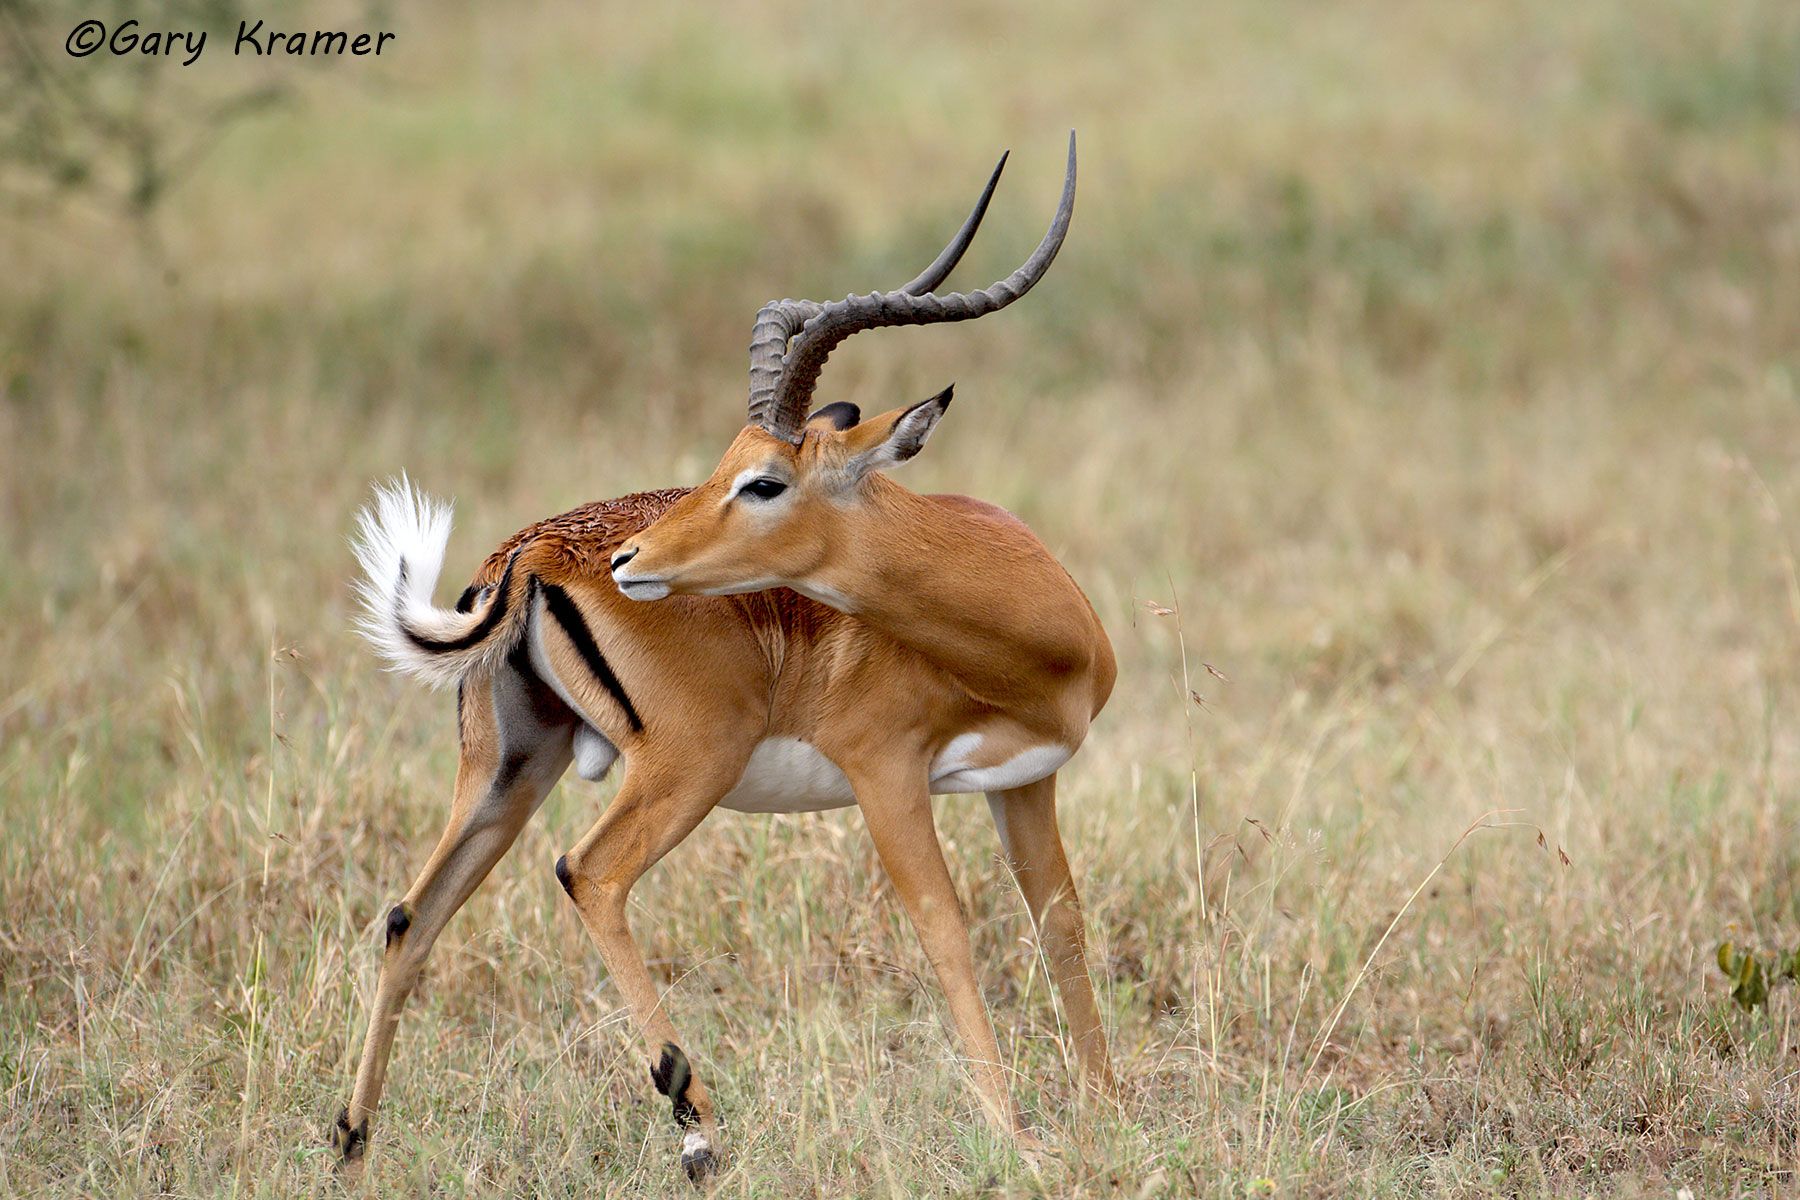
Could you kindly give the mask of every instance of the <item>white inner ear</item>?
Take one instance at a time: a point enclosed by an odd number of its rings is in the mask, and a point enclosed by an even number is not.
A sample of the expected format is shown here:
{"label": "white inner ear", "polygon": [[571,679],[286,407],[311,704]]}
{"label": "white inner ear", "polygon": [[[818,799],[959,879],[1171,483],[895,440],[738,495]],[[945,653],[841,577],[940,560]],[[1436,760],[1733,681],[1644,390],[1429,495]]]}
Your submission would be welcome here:
{"label": "white inner ear", "polygon": [[944,411],[944,407],[938,403],[926,402],[910,410],[897,420],[888,437],[879,445],[852,459],[850,465],[852,476],[858,478],[872,471],[889,469],[907,461],[921,450]]}

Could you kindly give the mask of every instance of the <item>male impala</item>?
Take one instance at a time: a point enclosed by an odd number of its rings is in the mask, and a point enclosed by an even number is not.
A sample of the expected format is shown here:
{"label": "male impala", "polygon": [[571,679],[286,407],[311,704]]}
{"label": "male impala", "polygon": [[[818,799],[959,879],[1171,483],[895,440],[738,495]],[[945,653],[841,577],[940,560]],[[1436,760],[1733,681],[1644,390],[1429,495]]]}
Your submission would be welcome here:
{"label": "male impala", "polygon": [[458,685],[461,752],[450,824],[415,883],[386,921],[386,949],[355,1090],[334,1135],[345,1162],[363,1155],[400,1012],[438,933],[503,854],[572,759],[582,777],[597,781],[622,757],[627,773],[610,808],[555,868],[627,1003],[655,1081],[685,1133],[680,1160],[696,1180],[716,1166],[721,1145],[712,1100],[681,1050],[672,1020],[626,924],[631,886],[718,805],[746,812],[800,812],[856,805],[944,989],[986,1116],[1006,1132],[1018,1129],[994,1034],[974,975],[968,931],[933,828],[932,794],[985,791],[1006,853],[1043,941],[1086,1082],[1109,1095],[1114,1085],[1085,959],[1083,924],[1055,818],[1055,779],[1108,697],[1116,671],[1107,635],[1079,588],[1023,523],[997,507],[967,497],[916,495],[884,474],[920,450],[952,399],[950,391],[865,421],[841,401],[807,417],[808,401],[830,349],[861,329],[977,318],[1013,302],[1041,279],[1059,250],[1072,214],[1077,164],[1071,135],[1064,191],[1050,231],[1024,265],[988,290],[934,295],[975,234],[1005,161],[1004,155],[970,217],[937,261],[902,289],[825,303],[785,300],[765,305],[755,323],[748,423],[704,484],[591,504],[524,529],[489,556],[453,611],[430,600],[450,531],[450,513],[401,485],[381,492],[359,528],[365,632],[393,665],[433,683]]}

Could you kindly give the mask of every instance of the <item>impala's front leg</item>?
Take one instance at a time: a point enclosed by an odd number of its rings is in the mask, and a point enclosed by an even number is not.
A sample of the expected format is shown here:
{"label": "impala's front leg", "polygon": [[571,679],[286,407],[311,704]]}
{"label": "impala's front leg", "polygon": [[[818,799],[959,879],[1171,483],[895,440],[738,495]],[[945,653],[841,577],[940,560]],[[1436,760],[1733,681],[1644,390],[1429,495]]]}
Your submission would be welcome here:
{"label": "impala's front leg", "polygon": [[1021,1132],[1001,1063],[997,1042],[975,975],[967,923],[943,857],[935,829],[924,761],[882,764],[856,771],[846,768],[880,860],[902,902],[945,993],[953,1023],[970,1063],[976,1094],[988,1119],[1002,1133],[1020,1140],[1025,1149],[1035,1149],[1035,1141]]}
{"label": "impala's front leg", "polygon": [[652,1081],[670,1100],[675,1121],[685,1132],[680,1162],[696,1183],[717,1169],[721,1147],[714,1107],[707,1089],[694,1074],[629,926],[626,911],[630,890],[642,875],[689,834],[732,786],[742,767],[742,756],[722,771],[718,762],[658,763],[647,752],[627,759],[627,776],[606,813],[578,845],[555,864],[558,878],[575,904],[625,1002],[642,1041]]}

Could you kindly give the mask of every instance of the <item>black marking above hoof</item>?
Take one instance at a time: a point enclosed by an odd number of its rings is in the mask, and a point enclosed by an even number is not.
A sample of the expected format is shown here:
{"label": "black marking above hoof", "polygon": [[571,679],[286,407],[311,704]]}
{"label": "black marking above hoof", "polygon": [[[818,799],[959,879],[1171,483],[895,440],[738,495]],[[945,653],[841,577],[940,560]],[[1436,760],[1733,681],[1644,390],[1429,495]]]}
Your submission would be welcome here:
{"label": "black marking above hoof", "polygon": [[718,1158],[709,1147],[703,1145],[693,1150],[684,1149],[681,1156],[681,1164],[690,1181],[696,1184],[703,1184],[718,1171],[720,1163]]}
{"label": "black marking above hoof", "polygon": [[410,927],[411,918],[404,904],[397,904],[389,913],[386,925],[385,944],[391,947],[396,940],[404,936]]}
{"label": "black marking above hoof", "polygon": [[557,880],[565,892],[570,898],[574,900],[572,876],[567,865],[567,854],[559,857],[555,865],[554,870]]}
{"label": "black marking above hoof", "polygon": [[660,1093],[671,1099],[673,1117],[679,1127],[688,1128],[696,1124],[698,1117],[696,1108],[689,1100],[687,1094],[691,1078],[691,1067],[683,1051],[673,1043],[665,1043],[659,1062],[651,1068],[652,1082]]}
{"label": "black marking above hoof", "polygon": [[366,1149],[368,1133],[368,1120],[367,1116],[353,1129],[348,1122],[348,1110],[346,1106],[337,1117],[331,1135],[330,1144],[339,1152],[341,1164],[356,1162],[362,1158]]}

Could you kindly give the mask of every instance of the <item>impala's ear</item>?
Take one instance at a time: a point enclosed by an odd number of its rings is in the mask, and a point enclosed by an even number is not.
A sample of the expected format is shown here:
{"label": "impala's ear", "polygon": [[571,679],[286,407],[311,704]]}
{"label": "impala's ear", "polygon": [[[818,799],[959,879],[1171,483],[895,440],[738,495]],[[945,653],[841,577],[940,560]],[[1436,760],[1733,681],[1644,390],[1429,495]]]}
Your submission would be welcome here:
{"label": "impala's ear", "polygon": [[861,420],[859,407],[852,403],[840,401],[823,406],[809,416],[806,423],[808,428],[841,432],[846,431],[856,426]]}
{"label": "impala's ear", "polygon": [[929,399],[906,409],[891,410],[857,426],[845,434],[850,451],[848,469],[852,479],[859,479],[871,472],[894,467],[914,457],[924,445],[953,398],[953,384]]}

